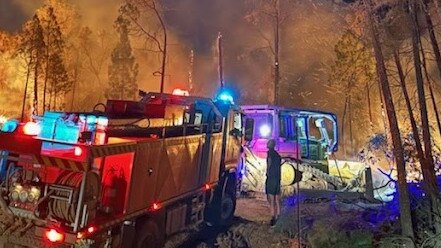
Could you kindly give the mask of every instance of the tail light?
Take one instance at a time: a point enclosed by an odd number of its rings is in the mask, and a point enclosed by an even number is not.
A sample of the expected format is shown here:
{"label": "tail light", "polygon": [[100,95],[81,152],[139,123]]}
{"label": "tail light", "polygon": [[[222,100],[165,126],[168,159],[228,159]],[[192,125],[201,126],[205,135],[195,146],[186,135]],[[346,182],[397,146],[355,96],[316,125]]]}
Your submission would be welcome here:
{"label": "tail light", "polygon": [[152,205],[152,209],[156,211],[157,210],[161,208],[159,207],[161,207],[159,203],[155,203]]}
{"label": "tail light", "polygon": [[79,232],[77,234],[77,239],[82,239],[96,232],[97,231],[97,227],[95,226],[89,226],[85,231]]}
{"label": "tail light", "polygon": [[91,226],[87,228],[87,233],[90,234],[94,233],[97,229],[95,226]]}
{"label": "tail light", "polygon": [[212,187],[208,184],[205,184],[204,187],[205,190],[210,190],[211,188]]}
{"label": "tail light", "polygon": [[24,134],[34,136],[40,134],[41,130],[41,128],[39,124],[34,122],[28,122],[24,125],[23,130]]}
{"label": "tail light", "polygon": [[64,240],[64,233],[58,231],[54,229],[49,229],[51,230],[47,231],[45,235],[46,237],[49,241],[54,243],[59,242],[63,242]]}

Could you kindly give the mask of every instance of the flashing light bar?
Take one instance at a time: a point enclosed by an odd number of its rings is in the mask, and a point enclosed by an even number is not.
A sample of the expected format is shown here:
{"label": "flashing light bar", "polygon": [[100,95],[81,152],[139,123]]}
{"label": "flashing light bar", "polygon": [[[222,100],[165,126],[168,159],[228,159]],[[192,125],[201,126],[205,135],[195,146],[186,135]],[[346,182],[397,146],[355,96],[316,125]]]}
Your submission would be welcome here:
{"label": "flashing light bar", "polygon": [[0,123],[0,131],[4,132],[11,133],[15,131],[19,125],[19,123],[18,121],[13,119],[9,119],[2,123]]}
{"label": "flashing light bar", "polygon": [[34,122],[28,122],[24,125],[23,130],[24,134],[32,136],[39,135],[41,131],[41,128],[39,124]]}
{"label": "flashing light bar", "polygon": [[174,95],[185,96],[189,96],[189,92],[186,90],[184,90],[177,88],[173,90],[172,94]]}
{"label": "flashing light bar", "polygon": [[82,148],[77,146],[77,147],[74,148],[74,155],[78,157],[82,155],[83,151]]}
{"label": "flashing light bar", "polygon": [[225,92],[221,94],[218,97],[218,99],[224,102],[227,102],[233,104],[234,102],[233,96]]}

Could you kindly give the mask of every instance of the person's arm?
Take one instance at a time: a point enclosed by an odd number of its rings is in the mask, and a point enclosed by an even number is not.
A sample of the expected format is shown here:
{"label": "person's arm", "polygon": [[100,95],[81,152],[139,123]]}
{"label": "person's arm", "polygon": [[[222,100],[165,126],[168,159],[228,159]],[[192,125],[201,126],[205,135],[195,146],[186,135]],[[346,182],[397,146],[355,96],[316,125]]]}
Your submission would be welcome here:
{"label": "person's arm", "polygon": [[271,157],[268,152],[267,158],[267,162],[266,175],[268,176],[269,169],[272,164]]}

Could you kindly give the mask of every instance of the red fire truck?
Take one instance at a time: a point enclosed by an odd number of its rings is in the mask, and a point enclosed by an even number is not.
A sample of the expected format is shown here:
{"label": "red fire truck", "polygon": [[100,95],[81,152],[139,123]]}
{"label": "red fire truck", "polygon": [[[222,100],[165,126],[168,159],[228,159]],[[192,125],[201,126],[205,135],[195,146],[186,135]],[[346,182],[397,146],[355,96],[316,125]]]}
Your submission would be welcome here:
{"label": "red fire truck", "polygon": [[235,211],[236,166],[240,156],[242,129],[242,116],[240,109],[224,98],[215,101],[207,98],[140,92],[141,101],[110,100],[96,107],[93,112],[47,112],[27,123],[9,120],[1,125],[0,140],[0,173],[1,183],[0,214],[0,230],[2,242],[8,247],[17,244],[28,247],[161,247],[166,237],[185,228],[207,222],[214,224],[224,224],[230,221]]}

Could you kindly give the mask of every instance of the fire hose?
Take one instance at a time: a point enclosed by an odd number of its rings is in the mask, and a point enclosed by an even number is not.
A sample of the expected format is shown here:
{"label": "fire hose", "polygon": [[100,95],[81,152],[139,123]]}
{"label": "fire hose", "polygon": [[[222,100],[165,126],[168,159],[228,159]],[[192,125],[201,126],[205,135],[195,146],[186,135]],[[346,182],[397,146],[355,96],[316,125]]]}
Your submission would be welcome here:
{"label": "fire hose", "polygon": [[[77,203],[80,193],[80,186],[82,182],[83,178],[83,174],[79,172],[63,171],[56,181],[56,185],[66,186],[73,189],[72,201],[64,200],[69,197],[70,192],[66,192],[60,191],[54,193],[54,195],[60,197],[65,199],[53,199],[49,202],[49,215],[57,219],[71,223],[75,222]],[[88,216],[93,217],[97,201],[97,197],[99,192],[99,178],[96,173],[91,172],[86,173],[86,184],[84,198],[84,204],[90,203],[88,205]]]}

